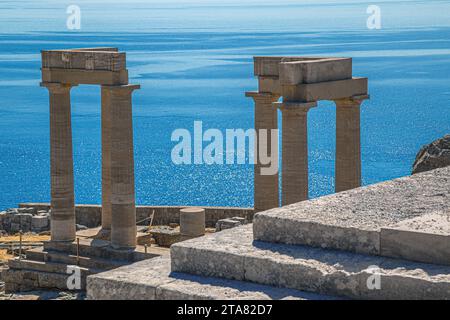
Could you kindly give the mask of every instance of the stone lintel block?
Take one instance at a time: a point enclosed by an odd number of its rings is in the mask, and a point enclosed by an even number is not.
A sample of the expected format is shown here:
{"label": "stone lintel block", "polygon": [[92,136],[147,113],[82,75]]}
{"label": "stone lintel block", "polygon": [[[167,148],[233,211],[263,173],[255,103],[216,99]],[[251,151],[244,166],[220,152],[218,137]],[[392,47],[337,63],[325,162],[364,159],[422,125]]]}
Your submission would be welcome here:
{"label": "stone lintel block", "polygon": [[89,48],[86,50],[81,49],[69,50],[55,50],[43,51],[41,52],[42,58],[42,68],[73,69],[95,71],[110,71],[117,72],[126,69],[126,52],[119,52],[114,47],[113,51],[106,51],[108,48],[103,48],[99,50],[93,48]]}
{"label": "stone lintel block", "polygon": [[258,91],[261,92],[266,92],[278,95],[281,95],[281,90],[280,83],[278,77],[268,76],[261,76],[259,77],[258,78]]}
{"label": "stone lintel block", "polygon": [[380,243],[381,255],[385,256],[410,260],[421,262],[437,264],[450,265],[450,214],[438,213],[433,213],[419,217],[403,221],[393,226],[381,228]]}
{"label": "stone lintel block", "polygon": [[80,84],[112,85],[124,85],[128,84],[128,71],[126,70],[117,71],[91,70],[69,69],[42,68],[42,81],[45,83],[63,83],[75,85]]}
{"label": "stone lintel block", "polygon": [[282,85],[288,85],[307,84],[331,81],[343,80],[352,78],[352,58],[324,58],[324,59],[304,61],[291,61],[281,62],[279,68],[279,80]]}
{"label": "stone lintel block", "polygon": [[354,96],[365,96],[368,92],[368,78],[352,78],[352,79],[315,83],[311,84],[287,85],[282,86],[282,94],[285,101],[298,101],[309,102],[323,100],[336,100],[346,98],[350,98]]}
{"label": "stone lintel block", "polygon": [[286,57],[274,56],[270,57],[264,56],[255,56],[254,59],[254,75],[259,77],[262,76],[275,77],[279,77],[279,66],[281,62],[300,61],[316,61],[324,58],[319,57]]}

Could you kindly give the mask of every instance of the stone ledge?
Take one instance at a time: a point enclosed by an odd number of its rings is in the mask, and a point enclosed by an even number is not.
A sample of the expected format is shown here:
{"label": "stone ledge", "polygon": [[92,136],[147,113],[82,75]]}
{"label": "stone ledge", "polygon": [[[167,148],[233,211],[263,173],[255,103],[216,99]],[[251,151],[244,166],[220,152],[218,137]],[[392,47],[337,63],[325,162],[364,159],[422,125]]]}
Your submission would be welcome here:
{"label": "stone ledge", "polygon": [[391,227],[381,228],[380,241],[381,255],[389,257],[400,258],[422,262],[450,265],[450,211],[448,214],[440,213],[431,214],[403,221]]}
{"label": "stone ledge", "polygon": [[[153,223],[153,225],[168,225],[171,223],[179,223],[179,210],[189,206],[162,206],[138,205],[136,208],[137,221],[141,221],[151,216],[153,211],[155,212]],[[222,207],[217,207],[199,206],[205,209],[206,226],[213,228],[218,220],[237,216],[246,218],[247,220],[252,221],[254,208]],[[77,223],[91,228],[101,225],[101,205],[85,204],[79,204],[75,206],[76,220]],[[50,203],[20,203],[18,208],[33,208],[36,210],[50,210]]]}
{"label": "stone ledge", "polygon": [[[222,231],[218,233],[176,244],[171,247],[172,271],[252,282],[272,286],[276,286],[354,299],[450,299],[450,267],[410,262],[396,259],[302,246],[295,246],[253,241],[252,229],[250,225]],[[373,266],[377,267],[377,273],[381,280],[381,290],[369,290],[366,283],[373,274]]]}
{"label": "stone ledge", "polygon": [[380,254],[380,229],[392,226],[402,221],[439,211],[444,212],[450,212],[450,167],[448,167],[351,190],[257,213],[254,218],[254,232],[255,240],[290,244],[309,245],[324,248],[329,248],[376,255]]}
{"label": "stone ledge", "polygon": [[332,299],[332,297],[302,292],[296,290],[277,288],[261,285],[230,280],[205,277],[180,273],[170,273],[170,258],[167,256],[139,262],[113,270],[87,277],[87,299],[92,300],[217,300],[261,300],[282,299],[317,300]]}

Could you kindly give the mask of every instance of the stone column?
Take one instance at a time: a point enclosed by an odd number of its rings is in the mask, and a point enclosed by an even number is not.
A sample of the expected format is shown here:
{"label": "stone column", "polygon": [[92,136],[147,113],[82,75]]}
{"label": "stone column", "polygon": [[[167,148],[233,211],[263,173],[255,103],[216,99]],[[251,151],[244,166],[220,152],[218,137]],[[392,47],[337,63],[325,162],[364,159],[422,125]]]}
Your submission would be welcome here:
{"label": "stone column", "polygon": [[336,108],[336,150],[335,173],[335,191],[339,192],[355,188],[361,186],[361,162],[360,129],[360,106],[362,102],[366,97],[360,98],[348,98],[335,100]]}
{"label": "stone column", "polygon": [[110,232],[111,226],[111,112],[110,101],[108,98],[107,100],[109,89],[102,86],[101,93],[101,97],[102,101],[101,106],[101,120],[102,164],[102,218],[101,223],[103,231]]}
{"label": "stone column", "polygon": [[[272,104],[278,100],[280,96],[269,93],[247,92],[245,96],[254,98],[255,108],[255,128],[257,139],[256,139],[258,146],[255,146],[255,157],[256,163],[254,167],[254,210],[257,212],[279,207],[279,177],[278,173],[271,175],[265,175],[261,174],[261,168],[265,167],[265,165],[261,164],[258,154],[261,145],[260,132],[261,129],[271,130],[274,129],[278,129],[278,122],[277,109]],[[268,154],[274,152],[278,152],[278,150],[271,150],[271,135],[269,130],[267,133],[267,144]]]}
{"label": "stone column", "polygon": [[111,180],[110,184],[111,192],[110,196],[111,206],[111,243],[114,248],[121,249],[131,249],[136,247],[136,220],[135,197],[134,167],[133,144],[132,105],[132,91],[141,87],[138,85],[118,85],[116,86],[102,86],[102,92],[103,104],[105,108],[110,110],[111,123],[110,134],[106,136],[105,144],[110,144],[110,176]]}
{"label": "stone column", "polygon": [[71,119],[71,112],[70,91],[72,87],[70,84],[50,83],[41,83],[41,86],[45,87],[49,90],[50,98],[50,154],[51,188],[51,241],[74,241],[76,237],[76,224],[75,215],[74,192],[73,155]]}
{"label": "stone column", "polygon": [[308,199],[308,149],[307,126],[307,113],[309,109],[318,105],[314,102],[308,103],[302,103],[286,102],[273,105],[279,105],[282,112],[282,186],[281,190],[282,198],[282,206],[298,202],[303,201]]}

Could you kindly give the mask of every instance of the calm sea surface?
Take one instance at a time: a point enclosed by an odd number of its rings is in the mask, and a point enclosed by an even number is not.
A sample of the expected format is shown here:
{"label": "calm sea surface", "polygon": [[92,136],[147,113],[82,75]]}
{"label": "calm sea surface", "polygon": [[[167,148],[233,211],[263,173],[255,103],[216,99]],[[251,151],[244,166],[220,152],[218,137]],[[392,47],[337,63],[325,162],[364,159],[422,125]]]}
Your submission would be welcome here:
{"label": "calm sea surface", "polygon": [[[409,174],[416,153],[420,146],[450,132],[450,1],[442,1],[254,1],[8,1],[0,0],[0,210],[24,201],[43,202],[49,200],[49,142],[48,91],[39,87],[40,73],[40,50],[76,47],[115,46],[126,52],[131,81],[143,87],[134,94],[134,120],[137,202],[141,204],[247,206],[253,205],[253,173],[250,165],[175,166],[171,161],[171,132],[177,128],[193,129],[193,121],[201,120],[205,129],[249,128],[253,127],[253,102],[244,96],[244,91],[256,89],[256,81],[253,77],[252,55],[299,55],[348,56],[354,58],[354,75],[369,77],[371,99],[362,106],[362,140],[363,184],[369,184]],[[100,91],[99,87],[81,86],[72,90],[76,203],[101,203]],[[333,104],[325,102],[309,112],[310,182],[310,196],[315,197],[333,192],[335,128]],[[382,30],[367,30],[367,6],[376,3],[381,8]],[[66,9],[73,3],[81,8],[81,29],[71,31],[66,28]]]}

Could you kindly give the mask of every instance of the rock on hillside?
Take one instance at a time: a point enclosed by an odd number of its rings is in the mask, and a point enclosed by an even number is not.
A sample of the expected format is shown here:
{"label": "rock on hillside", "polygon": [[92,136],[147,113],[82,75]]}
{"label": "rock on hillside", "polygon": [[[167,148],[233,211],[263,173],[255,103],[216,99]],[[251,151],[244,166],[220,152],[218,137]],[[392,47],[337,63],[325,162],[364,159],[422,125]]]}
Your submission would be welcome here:
{"label": "rock on hillside", "polygon": [[446,134],[443,138],[438,139],[431,143],[422,147],[418,153],[414,162],[413,167],[412,174],[418,173],[448,166],[450,166],[450,134]]}

